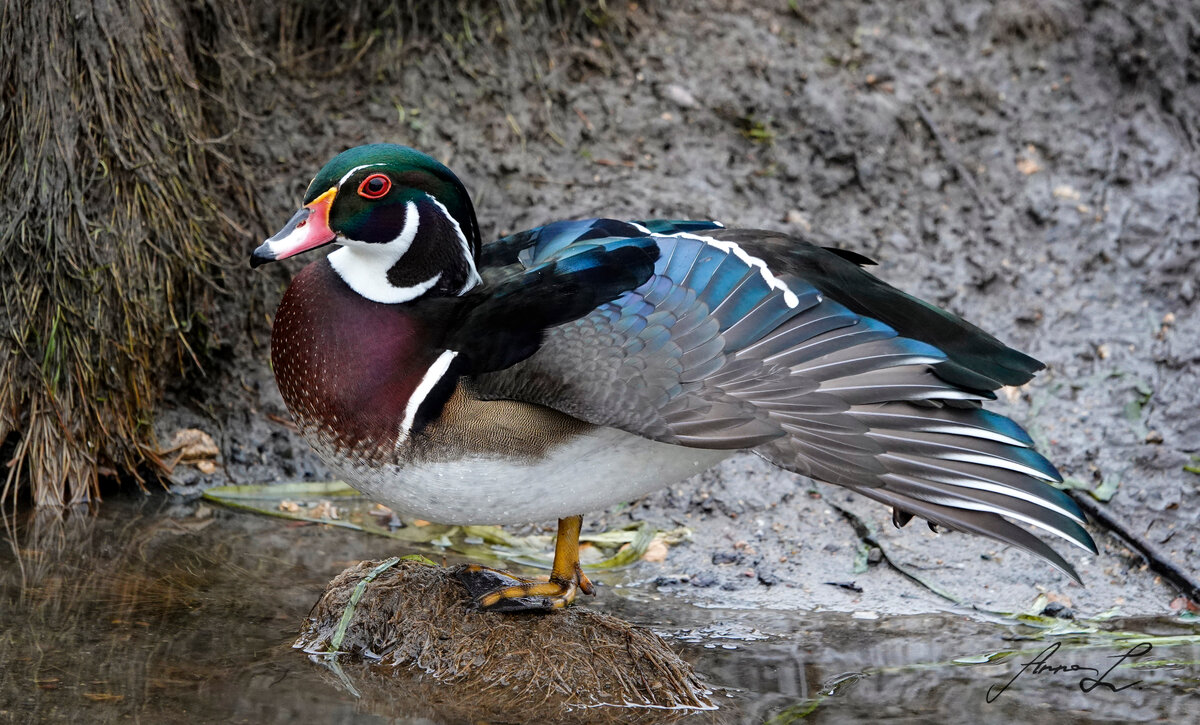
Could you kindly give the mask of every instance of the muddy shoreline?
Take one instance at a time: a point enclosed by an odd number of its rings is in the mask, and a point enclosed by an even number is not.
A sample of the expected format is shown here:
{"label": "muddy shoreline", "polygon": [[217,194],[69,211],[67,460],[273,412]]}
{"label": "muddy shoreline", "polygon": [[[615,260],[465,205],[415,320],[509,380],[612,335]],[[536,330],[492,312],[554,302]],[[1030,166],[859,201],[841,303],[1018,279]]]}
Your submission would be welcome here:
{"label": "muddy shoreline", "polygon": [[[699,2],[688,11],[663,4],[632,12],[628,37],[549,42],[540,75],[497,59],[492,71],[472,77],[442,57],[410,55],[397,83],[278,74],[261,78],[254,147],[268,194],[265,217],[285,221],[313,172],[330,156],[359,142],[390,141],[422,148],[450,164],[472,193],[485,239],[566,217],[699,218],[810,235],[878,259],[877,275],[903,289],[944,306],[1048,364],[1045,372],[992,407],[1024,424],[1064,475],[1087,487],[1117,485],[1110,509],[1192,573],[1200,556],[1197,458],[1200,453],[1200,320],[1196,313],[1200,259],[1200,93],[1196,11],[1172,3],[994,2],[812,4]],[[883,507],[741,455],[704,474],[611,512],[585,517],[587,526],[616,526],[632,521],[692,528],[693,540],[638,570],[647,586],[690,601],[733,607],[824,609],[892,614],[943,611],[954,603],[999,611],[1023,611],[1043,592],[1059,597],[1075,613],[1169,614],[1176,594],[1118,541],[1093,527],[1101,555],[1067,554],[1088,585],[1083,589],[1032,557],[966,535],[936,535],[919,525],[896,531]],[[205,485],[322,479],[328,474],[291,430],[268,368],[266,310],[248,310],[221,367],[203,381],[173,390],[157,426],[164,441],[178,428],[197,427],[212,433],[223,453],[216,474],[179,468],[172,492],[190,497]],[[298,266],[280,267],[253,278],[274,301]],[[865,546],[853,518],[880,544]]]}

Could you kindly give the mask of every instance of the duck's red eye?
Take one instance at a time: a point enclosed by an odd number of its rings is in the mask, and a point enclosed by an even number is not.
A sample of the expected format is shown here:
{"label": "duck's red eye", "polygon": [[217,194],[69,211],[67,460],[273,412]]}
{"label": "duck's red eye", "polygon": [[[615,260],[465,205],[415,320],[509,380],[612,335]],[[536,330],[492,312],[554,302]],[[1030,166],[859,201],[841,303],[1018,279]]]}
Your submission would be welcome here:
{"label": "duck's red eye", "polygon": [[384,174],[372,174],[364,179],[358,188],[358,194],[364,198],[373,200],[381,198],[388,193],[391,187],[391,180]]}

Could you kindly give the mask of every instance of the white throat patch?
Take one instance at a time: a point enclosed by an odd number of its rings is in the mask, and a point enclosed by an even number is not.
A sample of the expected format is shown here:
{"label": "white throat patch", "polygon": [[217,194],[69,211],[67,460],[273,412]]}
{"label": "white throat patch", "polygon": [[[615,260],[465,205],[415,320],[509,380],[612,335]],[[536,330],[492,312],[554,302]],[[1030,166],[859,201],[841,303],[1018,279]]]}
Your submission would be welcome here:
{"label": "white throat patch", "polygon": [[415,203],[411,201],[406,206],[404,226],[394,239],[385,243],[367,243],[349,239],[339,235],[335,241],[344,246],[328,255],[329,262],[338,275],[356,292],[366,298],[379,303],[392,304],[406,302],[416,298],[434,286],[442,273],[411,287],[396,287],[387,280],[388,272],[410,248],[419,228],[419,211]]}
{"label": "white throat patch", "polygon": [[[384,304],[396,304],[410,301],[420,296],[436,285],[442,276],[441,271],[423,282],[407,287],[396,287],[387,278],[388,272],[409,250],[419,231],[420,215],[416,202],[410,201],[406,204],[404,226],[395,238],[385,243],[365,243],[338,235],[335,241],[342,247],[328,255],[329,263],[347,285],[363,297]],[[468,242],[457,221],[436,198],[426,195],[452,226],[457,236],[468,271],[467,279],[457,295],[462,295],[482,282]]]}

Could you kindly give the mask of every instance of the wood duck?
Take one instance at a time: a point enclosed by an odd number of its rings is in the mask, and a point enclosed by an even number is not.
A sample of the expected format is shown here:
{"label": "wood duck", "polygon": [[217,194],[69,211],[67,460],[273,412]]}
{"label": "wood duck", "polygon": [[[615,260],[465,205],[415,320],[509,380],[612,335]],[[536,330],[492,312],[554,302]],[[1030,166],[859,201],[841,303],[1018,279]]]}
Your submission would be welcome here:
{"label": "wood duck", "polygon": [[1096,553],[1082,513],[1071,498],[1049,484],[1063,479],[1015,422],[980,407],[1002,385],[1022,385],[1044,366],[957,317],[895,289],[863,270],[867,257],[774,232],[725,228],[716,222],[592,219],[555,222],[483,245],[473,206],[460,179],[430,156],[398,145],[376,144],[350,149],[330,160],[309,184],[301,210],[251,254],[254,267],[335,243],[340,248],[304,268],[286,289],[273,324],[272,363],[280,391],[303,434],[327,465],[366,495],[405,515],[448,524],[501,524],[560,519],[550,581],[526,580],[483,567],[469,567],[466,582],[482,607],[498,611],[558,608],[593,590],[577,561],[581,514],[631,500],[704,470],[738,451],[749,450],[782,468],[849,489],[890,506],[898,527],[917,515],[936,525],[986,536],[1039,555],[1078,582],[1072,565],[1015,521],[1038,527]]}

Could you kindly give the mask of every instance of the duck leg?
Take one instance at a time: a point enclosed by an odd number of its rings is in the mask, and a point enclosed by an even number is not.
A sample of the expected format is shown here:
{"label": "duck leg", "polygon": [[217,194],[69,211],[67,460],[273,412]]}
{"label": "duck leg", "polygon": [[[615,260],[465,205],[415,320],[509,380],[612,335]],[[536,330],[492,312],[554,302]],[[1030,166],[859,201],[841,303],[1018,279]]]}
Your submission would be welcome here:
{"label": "duck leg", "polygon": [[542,611],[562,608],[572,603],[580,591],[590,595],[594,593],[594,587],[582,571],[579,561],[579,537],[582,521],[582,515],[559,519],[553,566],[548,580],[522,578],[503,571],[477,565],[469,565],[458,571],[458,578],[467,588],[480,608],[500,612]]}

